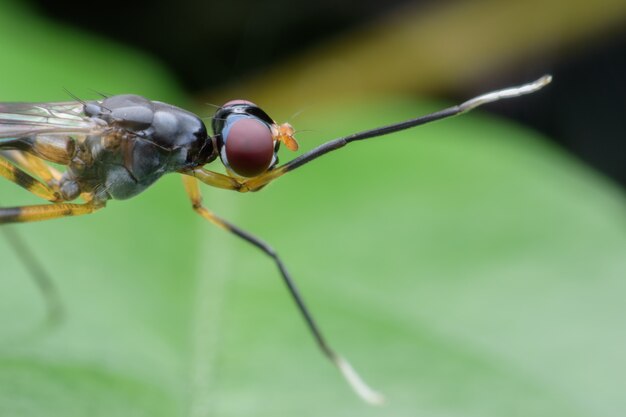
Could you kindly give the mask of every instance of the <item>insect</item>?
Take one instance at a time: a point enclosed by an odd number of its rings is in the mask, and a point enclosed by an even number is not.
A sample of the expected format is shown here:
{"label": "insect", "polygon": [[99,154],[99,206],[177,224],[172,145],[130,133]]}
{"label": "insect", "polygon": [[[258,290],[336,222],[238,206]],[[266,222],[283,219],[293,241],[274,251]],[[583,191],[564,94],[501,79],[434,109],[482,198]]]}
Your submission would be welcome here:
{"label": "insect", "polygon": [[[288,124],[278,124],[257,105],[245,100],[231,100],[218,109],[212,119],[213,135],[209,135],[203,121],[192,113],[174,106],[135,95],[115,95],[95,101],[81,101],[50,103],[0,103],[0,175],[50,203],[38,205],[0,208],[0,223],[31,222],[92,213],[105,207],[108,201],[128,199],[142,192],[166,173],[182,173],[183,183],[194,211],[208,221],[254,245],[275,262],[280,274],[313,336],[323,353],[338,369],[356,393],[368,403],[382,403],[383,397],[364,382],[345,359],[332,350],[312,316],[282,260],[270,245],[212,213],[203,205],[199,183],[240,192],[258,191],[274,180],[352,142],[373,138],[464,113],[484,104],[536,92],[551,82],[551,77],[547,75],[533,82],[484,94],[452,107],[420,117],[331,140],[301,155],[282,165],[278,165],[278,152],[282,143],[292,151],[298,148],[292,127]],[[225,166],[225,174],[206,169],[206,165],[219,160]],[[65,166],[63,173],[49,163]]]}

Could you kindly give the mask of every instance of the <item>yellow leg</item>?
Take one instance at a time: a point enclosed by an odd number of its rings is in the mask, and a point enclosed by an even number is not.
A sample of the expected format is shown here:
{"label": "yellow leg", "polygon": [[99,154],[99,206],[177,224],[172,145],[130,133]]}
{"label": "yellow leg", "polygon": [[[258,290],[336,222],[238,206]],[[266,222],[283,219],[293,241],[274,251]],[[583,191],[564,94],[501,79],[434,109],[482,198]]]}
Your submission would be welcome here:
{"label": "yellow leg", "polygon": [[268,171],[256,177],[250,178],[242,182],[242,187],[250,191],[255,191],[259,190],[267,184],[283,175],[293,169],[295,169],[295,167],[292,168],[288,163],[282,166],[270,171]]}
{"label": "yellow leg", "polygon": [[[240,181],[232,177],[201,168],[197,168],[190,171],[181,172],[181,174],[196,178],[197,179],[205,184],[219,188],[244,192],[249,190],[246,189],[242,189],[242,185]],[[195,183],[195,181],[188,182],[186,177],[184,177],[185,186],[188,187],[187,183]]]}
{"label": "yellow leg", "polygon": [[63,201],[60,195],[48,186],[43,184],[33,177],[5,160],[4,158],[0,157],[0,176],[4,177],[29,191],[40,198],[53,202]]}
{"label": "yellow leg", "polygon": [[0,208],[0,224],[38,221],[49,220],[62,217],[83,215],[91,213],[99,209],[104,207],[104,203],[97,204],[92,202],[88,202],[83,204],[67,203],[14,207]]}
{"label": "yellow leg", "polygon": [[283,165],[283,166],[255,177],[242,180],[201,168],[197,168],[191,171],[181,172],[181,174],[193,177],[205,184],[219,188],[237,191],[240,192],[257,191],[272,181],[290,170],[290,165]]}
{"label": "yellow leg", "polygon": [[183,176],[183,181],[186,191],[189,196],[192,203],[192,208],[201,216],[212,223],[225,230],[230,231],[229,224],[211,212],[202,205],[202,197],[199,189],[197,180],[188,176]]}
{"label": "yellow leg", "polygon": [[52,188],[55,188],[61,178],[62,173],[53,167],[47,164],[41,159],[29,153],[13,150],[11,151],[6,151],[6,157],[19,166],[42,179],[47,184]]}

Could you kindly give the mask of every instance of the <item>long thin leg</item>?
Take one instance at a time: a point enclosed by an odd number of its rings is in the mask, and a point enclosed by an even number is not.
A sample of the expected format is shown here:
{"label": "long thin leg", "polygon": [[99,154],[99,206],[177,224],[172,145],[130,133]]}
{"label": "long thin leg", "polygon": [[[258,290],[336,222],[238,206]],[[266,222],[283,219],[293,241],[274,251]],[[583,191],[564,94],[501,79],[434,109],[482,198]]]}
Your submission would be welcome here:
{"label": "long thin leg", "polygon": [[352,142],[385,135],[464,113],[482,105],[503,99],[516,97],[536,92],[551,82],[551,76],[547,75],[535,81],[521,86],[499,90],[478,96],[463,103],[437,112],[398,123],[353,134],[327,142],[275,169],[267,172],[256,177],[245,180],[237,190],[242,191],[255,191],[277,178],[288,172],[300,167],[325,154],[338,149]]}
{"label": "long thin leg", "polygon": [[52,279],[34,253],[18,233],[13,229],[7,226],[0,228],[0,233],[2,233],[13,248],[17,256],[25,266],[30,274],[32,276],[46,303],[47,313],[47,320],[49,324],[53,324],[57,323],[62,319],[63,313],[63,309],[61,299],[58,291]]}
{"label": "long thin leg", "polygon": [[266,243],[245,231],[222,219],[217,216],[202,205],[202,199],[197,180],[189,176],[183,176],[185,188],[191,200],[193,209],[204,218],[219,227],[245,240],[259,249],[274,260],[283,279],[297,306],[304,318],[318,345],[323,352],[341,372],[344,377],[356,393],[367,402],[373,404],[379,404],[383,402],[383,396],[370,388],[360,377],[348,362],[330,348],[313,318],[289,273],[282,261],[273,248]]}
{"label": "long thin leg", "polygon": [[0,208],[0,224],[38,221],[55,219],[56,218],[89,214],[104,207],[104,203],[97,203],[90,201],[84,204],[70,203],[62,203],[43,205],[25,206]]}
{"label": "long thin leg", "polygon": [[0,157],[0,176],[4,177],[20,186],[39,197],[52,202],[62,201],[60,195],[48,186],[40,182],[36,179],[17,167],[6,161],[4,158]]}
{"label": "long thin leg", "polygon": [[[1,227],[0,231],[4,236],[11,247],[34,281],[46,304],[46,310],[47,324],[52,325],[59,323],[63,315],[63,307],[59,293],[51,277],[37,257],[17,231],[8,227]],[[32,192],[34,186],[37,191],[44,189],[44,193],[35,194],[43,198],[54,201],[59,198],[57,186],[60,173],[52,167],[47,165],[40,159],[27,153],[18,151],[4,151],[0,157],[0,171],[7,169],[6,162],[2,160],[3,156],[22,167],[37,175],[48,184],[45,186],[37,182],[31,182],[27,189]],[[26,176],[15,167],[11,167],[13,175],[21,179],[20,185],[30,183],[24,183],[24,178],[28,181],[35,180]]]}

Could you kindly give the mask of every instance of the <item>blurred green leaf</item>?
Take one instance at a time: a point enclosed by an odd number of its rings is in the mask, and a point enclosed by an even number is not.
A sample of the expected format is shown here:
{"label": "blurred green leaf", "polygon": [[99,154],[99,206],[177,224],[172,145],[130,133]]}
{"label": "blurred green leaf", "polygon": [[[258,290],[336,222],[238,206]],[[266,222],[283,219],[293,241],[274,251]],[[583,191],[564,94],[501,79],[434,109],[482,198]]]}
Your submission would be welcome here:
{"label": "blurred green leaf", "polygon": [[0,91],[3,101],[22,101],[27,100],[50,101],[66,101],[72,99],[64,89],[84,99],[100,98],[99,93],[108,94],[132,93],[150,95],[157,99],[180,102],[183,97],[172,79],[155,60],[145,54],[81,31],[50,22],[39,17],[23,3],[3,0],[0,15]]}
{"label": "blurred green leaf", "polygon": [[[0,416],[266,416],[287,415],[314,416],[619,416],[626,405],[624,393],[626,333],[623,329],[626,250],[624,198],[610,184],[545,144],[532,131],[474,114],[349,147],[286,176],[260,193],[241,195],[218,190],[205,190],[207,207],[271,242],[283,256],[331,343],[349,358],[369,382],[387,395],[388,405],[377,409],[361,404],[316,349],[270,261],[249,246],[194,217],[176,175],[168,176],[144,194],[90,216],[13,227],[27,239],[56,279],[68,310],[66,322],[49,332],[37,332],[44,306],[31,281],[4,241],[0,242],[2,277],[0,284]],[[8,54],[4,68],[11,78],[0,87],[12,99],[51,99],[60,78],[44,78],[51,71],[88,88],[138,92],[154,98],[181,100],[168,76],[148,58],[128,62],[136,53],[33,21],[30,31],[63,45],[70,62],[59,59],[43,69],[45,55],[24,52],[22,59],[39,69],[21,74]],[[398,120],[440,107],[387,97],[378,101],[333,103],[304,113],[294,122],[301,131],[300,144],[307,150],[323,139]],[[4,181],[0,185],[2,206],[36,201]],[[106,52],[108,69],[82,57]]]}

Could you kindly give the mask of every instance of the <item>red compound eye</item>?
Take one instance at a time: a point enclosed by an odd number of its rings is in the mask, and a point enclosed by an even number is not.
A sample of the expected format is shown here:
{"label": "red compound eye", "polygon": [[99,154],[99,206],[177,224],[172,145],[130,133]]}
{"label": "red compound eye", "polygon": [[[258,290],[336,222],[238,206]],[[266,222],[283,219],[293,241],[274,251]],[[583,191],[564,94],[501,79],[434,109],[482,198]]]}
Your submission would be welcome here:
{"label": "red compound eye", "polygon": [[272,133],[268,126],[261,122],[251,118],[242,118],[233,122],[228,132],[228,136],[224,139],[226,150],[226,155],[230,168],[238,174],[245,177],[253,177],[266,171],[269,167],[272,161],[274,154],[274,143]]}

